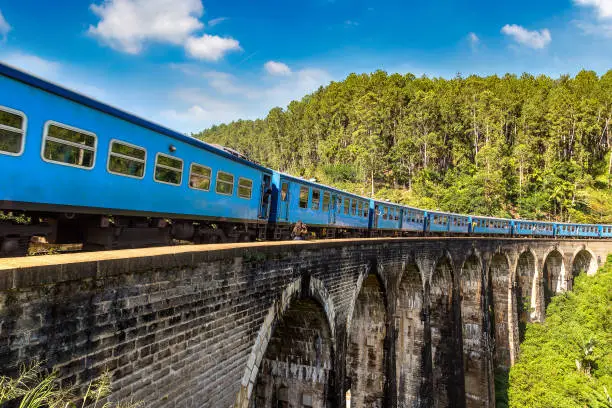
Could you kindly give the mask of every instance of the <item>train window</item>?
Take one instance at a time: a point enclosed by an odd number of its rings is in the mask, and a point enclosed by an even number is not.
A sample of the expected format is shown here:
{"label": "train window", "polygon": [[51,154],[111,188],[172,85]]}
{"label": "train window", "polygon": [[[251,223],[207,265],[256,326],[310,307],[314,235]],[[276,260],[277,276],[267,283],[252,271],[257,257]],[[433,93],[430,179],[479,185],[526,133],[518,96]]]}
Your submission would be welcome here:
{"label": "train window", "polygon": [[344,214],[348,215],[350,210],[350,199],[348,198],[344,198]]}
{"label": "train window", "polygon": [[325,211],[329,211],[330,198],[330,194],[328,192],[324,192],[323,197],[322,206],[322,210]]}
{"label": "train window", "polygon": [[367,218],[369,213],[369,204],[368,202],[364,202],[363,215],[364,218]]}
{"label": "train window", "polygon": [[396,208],[395,211],[395,220],[398,221],[399,219],[399,209]]}
{"label": "train window", "polygon": [[357,204],[356,200],[353,199],[351,205],[351,215],[355,216],[357,212]]}
{"label": "train window", "polygon": [[92,133],[54,122],[47,122],[45,126],[42,155],[44,160],[64,165],[89,169],[93,168],[95,159],[95,153],[97,141],[97,137]]}
{"label": "train window", "polygon": [[194,163],[192,163],[190,168],[189,187],[195,189],[205,191],[209,191],[210,189],[211,177],[212,171],[210,168]]}
{"label": "train window", "polygon": [[383,215],[383,219],[388,219],[388,215],[389,209],[386,207],[384,207]]}
{"label": "train window", "polygon": [[300,187],[299,203],[299,207],[304,209],[308,208],[309,189],[306,187]]}
{"label": "train window", "polygon": [[308,195],[310,192],[307,187],[300,187],[300,200],[299,204],[300,208],[308,208]]}
{"label": "train window", "polygon": [[316,189],[314,189],[312,195],[312,209],[314,210],[318,210],[320,205],[320,190]]}
{"label": "train window", "polygon": [[238,190],[238,195],[240,198],[249,199],[251,198],[252,194],[253,181],[249,179],[240,177],[239,179]]}
{"label": "train window", "polygon": [[222,171],[218,171],[217,173],[216,188],[216,193],[229,196],[233,195],[234,179],[234,175]]}
{"label": "train window", "polygon": [[281,194],[280,192],[281,201],[287,201],[288,191],[288,183],[284,182],[283,181],[281,188]]}
{"label": "train window", "polygon": [[155,169],[154,180],[158,182],[175,185],[180,185],[182,181],[183,160],[177,158],[165,155],[161,153],[157,153],[155,165]]}
{"label": "train window", "polygon": [[22,154],[24,144],[27,119],[24,113],[9,108],[0,106],[0,153],[17,156]]}
{"label": "train window", "polygon": [[362,216],[362,208],[363,204],[360,200],[357,204],[357,216]]}
{"label": "train window", "polygon": [[123,142],[112,140],[109,152],[109,156],[107,164],[107,169],[109,173],[141,179],[144,177],[146,161],[146,149]]}

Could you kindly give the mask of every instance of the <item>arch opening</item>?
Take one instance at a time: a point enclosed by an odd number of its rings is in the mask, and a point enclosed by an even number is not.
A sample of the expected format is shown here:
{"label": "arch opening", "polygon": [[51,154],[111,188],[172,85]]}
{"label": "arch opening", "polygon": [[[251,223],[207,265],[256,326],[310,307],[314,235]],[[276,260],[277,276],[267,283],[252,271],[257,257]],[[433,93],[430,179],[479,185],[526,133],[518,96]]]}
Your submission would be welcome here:
{"label": "arch opening", "polygon": [[416,265],[409,265],[404,272],[399,287],[396,311],[396,327],[398,331],[396,339],[396,378],[398,383],[397,392],[397,406],[402,407],[423,406],[423,397],[421,393],[421,387],[427,380],[427,368],[425,362],[425,348],[423,310],[424,301],[423,286],[421,275]]}
{"label": "arch opening", "polygon": [[499,368],[509,369],[510,365],[509,322],[508,316],[509,294],[509,265],[507,259],[503,254],[496,253],[491,260],[489,277],[490,281],[490,296],[492,308],[491,325],[492,332],[491,335],[494,341],[494,365],[496,369]]}
{"label": "arch opening", "polygon": [[347,374],[351,380],[350,385],[351,405],[368,407],[381,408],[384,402],[385,382],[385,363],[384,346],[386,335],[386,312],[384,290],[380,281],[375,274],[369,274],[364,280],[354,306],[353,316],[350,329],[350,334],[346,360]]}
{"label": "arch opening", "polygon": [[463,347],[463,363],[466,405],[468,408],[475,407],[489,406],[489,394],[488,355],[485,344],[486,338],[483,315],[483,294],[482,287],[483,277],[481,260],[473,253],[463,264],[460,277],[461,314]]}
{"label": "arch opening", "polygon": [[549,253],[545,260],[543,270],[543,290],[544,310],[546,309],[555,294],[565,290],[566,285],[564,281],[565,273],[565,266],[562,254],[556,249]]}
{"label": "arch opening", "polygon": [[433,407],[446,407],[464,399],[462,391],[463,387],[461,332],[459,325],[460,313],[453,290],[453,269],[448,257],[444,257],[435,267],[431,280],[429,313],[431,336],[431,348],[433,387]]}
{"label": "arch opening", "polygon": [[268,407],[279,407],[326,406],[333,397],[333,344],[332,333],[323,307],[313,298],[308,297],[294,300],[279,320],[272,333],[260,365],[249,407],[253,408]]}
{"label": "arch opening", "polygon": [[517,264],[514,285],[514,292],[515,300],[513,312],[515,315],[513,320],[516,322],[516,329],[519,344],[523,342],[527,323],[531,322],[536,318],[537,292],[534,287],[535,276],[536,272],[536,259],[531,251],[525,251],[520,254]]}
{"label": "arch opening", "polygon": [[574,279],[581,273],[591,274],[595,272],[597,268],[597,264],[595,259],[590,252],[585,249],[582,249],[575,255],[572,264],[572,273],[567,282],[567,290],[573,290]]}

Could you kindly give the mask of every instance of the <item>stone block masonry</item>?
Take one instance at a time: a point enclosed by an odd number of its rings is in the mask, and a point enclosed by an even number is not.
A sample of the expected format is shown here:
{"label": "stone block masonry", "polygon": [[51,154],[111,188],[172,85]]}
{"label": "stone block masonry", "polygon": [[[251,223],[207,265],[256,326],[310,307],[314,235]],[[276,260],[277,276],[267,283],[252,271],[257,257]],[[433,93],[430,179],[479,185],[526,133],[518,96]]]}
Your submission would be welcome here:
{"label": "stone block masonry", "polygon": [[383,238],[305,242],[278,242],[168,247],[0,260],[0,373],[14,376],[20,364],[36,358],[59,370],[61,382],[83,385],[107,369],[114,375],[113,399],[129,398],[146,401],[146,407],[343,407],[348,390],[354,407],[494,407],[493,369],[506,370],[518,357],[522,323],[543,319],[550,295],[571,288],[572,278],[583,269],[592,274],[612,249],[611,242],[594,240],[549,241],[545,240],[478,238]]}

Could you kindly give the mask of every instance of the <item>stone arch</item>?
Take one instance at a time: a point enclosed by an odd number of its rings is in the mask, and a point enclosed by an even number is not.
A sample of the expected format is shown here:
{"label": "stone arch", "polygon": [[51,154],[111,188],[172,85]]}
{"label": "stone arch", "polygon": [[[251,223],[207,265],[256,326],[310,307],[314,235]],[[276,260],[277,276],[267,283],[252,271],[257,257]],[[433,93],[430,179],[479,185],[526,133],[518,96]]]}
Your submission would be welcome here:
{"label": "stone arch", "polygon": [[[311,312],[317,310],[323,315],[329,334],[328,339],[330,355],[333,355],[335,342],[335,308],[333,302],[322,281],[316,278],[304,275],[301,279],[297,279],[288,284],[280,295],[268,309],[248,359],[241,382],[241,388],[234,405],[235,408],[246,408],[252,406],[253,394],[256,389],[256,385],[264,357],[267,352],[270,343],[278,326],[282,324],[290,310],[291,306],[296,304],[302,297],[306,307],[310,306]],[[316,366],[310,373],[320,380],[325,370],[321,371],[321,366],[318,371]],[[258,391],[266,397],[266,386]],[[282,393],[281,386],[276,391]],[[329,361],[334,361],[331,357]]]}
{"label": "stone arch", "polygon": [[384,403],[386,383],[386,367],[385,342],[387,334],[387,311],[386,294],[382,281],[376,271],[380,268],[369,268],[367,275],[360,277],[361,286],[355,297],[350,323],[346,361],[346,372],[350,380],[351,403],[355,406],[382,407]]}
{"label": "stone arch", "polygon": [[520,254],[516,266],[514,282],[514,295],[515,302],[513,310],[515,317],[518,339],[519,343],[523,342],[526,324],[537,319],[537,300],[538,296],[537,283],[537,257],[534,251],[529,248],[525,248]]}
{"label": "stone arch", "polygon": [[556,247],[548,252],[544,258],[544,261],[542,269],[542,291],[543,309],[542,316],[544,316],[546,308],[555,294],[566,290],[566,281],[565,283],[566,270],[565,261],[562,253]]}
{"label": "stone arch", "polygon": [[598,268],[597,261],[597,257],[585,246],[576,250],[572,257],[571,264],[571,274],[568,279],[566,286],[568,290],[572,290],[573,286],[573,282],[576,276],[578,276],[581,272],[585,272],[589,275],[595,274]]}
{"label": "stone arch", "polygon": [[397,332],[395,349],[396,355],[397,405],[401,407],[423,406],[423,397],[421,390],[423,384],[427,382],[428,372],[425,360],[426,356],[424,331],[425,327],[423,316],[424,308],[424,291],[422,275],[416,264],[409,264],[404,266],[398,289],[398,294],[396,300],[396,328]]}
{"label": "stone arch", "polygon": [[461,338],[460,323],[460,313],[458,306],[457,295],[454,289],[454,273],[451,255],[446,253],[436,261],[431,277],[429,297],[429,320],[431,335],[432,380],[434,392],[433,401],[433,407],[446,407],[457,401],[463,401],[464,397],[462,392],[463,386]]}
{"label": "stone arch", "polygon": [[363,266],[359,274],[355,287],[347,314],[346,323],[347,332],[350,332],[353,324],[353,317],[357,298],[359,295],[363,287],[363,283],[367,276],[374,273],[382,284],[383,290],[383,294],[385,297],[385,305],[387,305],[387,287],[384,285],[385,281],[383,274],[384,267],[377,264],[374,260],[369,264]]}
{"label": "stone arch", "polygon": [[490,405],[489,378],[488,372],[489,362],[489,357],[486,346],[487,342],[484,317],[483,267],[481,255],[477,250],[472,250],[463,263],[460,274],[459,286],[461,301],[461,314],[463,349],[463,367],[465,382],[465,389],[466,407],[485,407]]}
{"label": "stone arch", "polygon": [[510,267],[510,263],[508,257],[505,253],[497,252],[491,257],[489,268],[489,283],[491,312],[491,336],[494,341],[494,352],[493,359],[495,368],[502,368],[507,370],[510,366],[511,362],[510,357],[510,330],[509,309],[511,304]]}

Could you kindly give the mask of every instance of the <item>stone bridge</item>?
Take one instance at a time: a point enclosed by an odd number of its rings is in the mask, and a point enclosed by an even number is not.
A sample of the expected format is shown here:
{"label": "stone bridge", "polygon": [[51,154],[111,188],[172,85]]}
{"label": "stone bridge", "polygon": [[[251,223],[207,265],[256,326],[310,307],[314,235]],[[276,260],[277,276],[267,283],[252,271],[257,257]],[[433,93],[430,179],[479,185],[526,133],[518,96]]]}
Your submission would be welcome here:
{"label": "stone bridge", "polygon": [[494,407],[494,373],[505,373],[517,358],[525,323],[545,319],[545,308],[553,294],[571,289],[574,276],[581,271],[593,274],[612,249],[612,242],[593,240],[548,240],[473,238],[390,238],[168,247],[0,260],[0,373],[14,375],[20,364],[32,359],[44,360],[47,366],[57,368],[62,382],[83,385],[107,369],[113,374],[116,400],[125,397],[146,401],[146,407],[252,407],[344,407],[348,397],[353,407]]}

